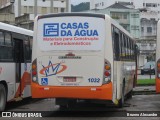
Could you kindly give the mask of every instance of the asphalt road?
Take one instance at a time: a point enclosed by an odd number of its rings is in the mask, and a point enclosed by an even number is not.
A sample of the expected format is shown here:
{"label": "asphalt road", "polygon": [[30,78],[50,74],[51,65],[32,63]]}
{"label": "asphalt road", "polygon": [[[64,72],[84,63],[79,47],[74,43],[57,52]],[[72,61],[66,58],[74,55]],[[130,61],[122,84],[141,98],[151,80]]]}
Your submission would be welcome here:
{"label": "asphalt road", "polygon": [[[49,117],[49,119],[60,120],[68,120],[73,119],[71,120],[78,119],[94,120],[97,119],[112,119],[114,120],[115,118],[119,120],[123,119],[130,120],[137,120],[137,117],[128,117],[127,116],[128,111],[129,113],[134,114],[138,112],[138,114],[141,113],[145,112],[153,113],[153,111],[159,111],[159,115],[160,113],[160,95],[134,95],[132,98],[132,99],[127,100],[124,107],[122,108],[118,108],[112,105],[105,106],[101,105],[94,104],[83,102],[85,101],[81,101],[73,107],[66,110],[67,109],[60,109],[58,105],[55,105],[55,101],[56,100],[52,99],[34,100],[29,102],[28,100],[18,103],[10,103],[7,107],[7,111],[15,111],[20,112],[31,111],[29,112],[35,111],[40,111],[38,112],[46,111],[50,111],[48,112],[44,112],[43,115],[44,118]],[[160,120],[160,118],[156,117],[138,117],[139,118],[141,118],[141,120]],[[17,120],[17,118],[12,118],[12,120]],[[18,118],[18,120],[21,119],[23,118]],[[22,119],[26,119],[28,118],[24,118]],[[29,118],[27,119],[31,119],[33,118]],[[2,118],[5,119],[7,118]]]}

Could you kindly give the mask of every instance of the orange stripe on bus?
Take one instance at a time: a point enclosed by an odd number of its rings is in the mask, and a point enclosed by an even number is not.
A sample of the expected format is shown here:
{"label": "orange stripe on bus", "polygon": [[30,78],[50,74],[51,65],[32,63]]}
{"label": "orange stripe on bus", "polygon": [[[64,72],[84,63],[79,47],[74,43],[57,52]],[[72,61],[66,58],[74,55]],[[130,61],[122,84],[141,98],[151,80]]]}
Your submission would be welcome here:
{"label": "orange stripe on bus", "polygon": [[[31,83],[31,74],[27,72],[24,72],[24,73],[21,80],[21,85],[20,83],[16,92],[15,97],[19,97],[21,92],[23,92],[26,85],[30,85]],[[20,92],[20,90],[21,90],[21,91]]]}
{"label": "orange stripe on bus", "polygon": [[[95,99],[108,100],[112,100],[112,93],[113,95],[112,88],[112,83],[111,83],[104,85],[103,85],[99,87],[82,87],[83,86],[75,87],[69,87],[63,86],[59,87],[54,86],[50,87],[52,86],[41,86],[37,84],[32,82],[31,84],[31,88],[32,98],[69,98],[86,99]],[[46,91],[45,89],[46,87]],[[94,89],[96,88],[96,90]]]}
{"label": "orange stripe on bus", "polygon": [[160,79],[156,78],[156,93],[160,93]]}

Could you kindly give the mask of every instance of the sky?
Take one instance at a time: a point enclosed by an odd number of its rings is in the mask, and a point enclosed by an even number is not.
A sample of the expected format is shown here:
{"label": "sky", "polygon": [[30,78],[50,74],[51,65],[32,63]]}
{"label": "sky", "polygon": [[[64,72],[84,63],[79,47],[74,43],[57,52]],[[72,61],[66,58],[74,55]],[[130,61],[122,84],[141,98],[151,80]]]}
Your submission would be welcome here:
{"label": "sky", "polygon": [[71,4],[76,5],[82,2],[90,2],[90,0],[71,0]]}

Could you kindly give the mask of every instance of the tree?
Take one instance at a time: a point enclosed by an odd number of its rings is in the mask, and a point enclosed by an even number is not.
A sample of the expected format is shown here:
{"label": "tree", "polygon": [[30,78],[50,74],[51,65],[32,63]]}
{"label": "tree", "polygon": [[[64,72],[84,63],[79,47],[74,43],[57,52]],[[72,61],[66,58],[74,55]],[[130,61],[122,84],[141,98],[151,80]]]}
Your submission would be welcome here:
{"label": "tree", "polygon": [[90,8],[90,3],[88,2],[84,2],[77,5],[71,5],[71,12],[78,12],[86,10],[89,10]]}

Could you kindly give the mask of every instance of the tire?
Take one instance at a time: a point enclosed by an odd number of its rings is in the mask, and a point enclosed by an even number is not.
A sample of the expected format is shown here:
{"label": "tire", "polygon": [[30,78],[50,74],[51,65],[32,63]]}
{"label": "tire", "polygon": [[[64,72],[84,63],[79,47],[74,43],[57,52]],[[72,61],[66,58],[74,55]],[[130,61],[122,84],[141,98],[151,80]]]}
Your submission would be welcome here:
{"label": "tire", "polygon": [[120,100],[119,101],[118,107],[121,108],[124,106],[125,94],[124,96],[125,84],[123,83],[122,91],[122,95]]}
{"label": "tire", "polygon": [[6,95],[6,90],[3,84],[0,84],[0,111],[4,111],[6,106],[6,104],[7,98],[6,100],[7,96],[6,98],[7,93]]}

